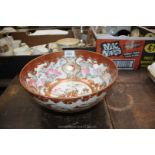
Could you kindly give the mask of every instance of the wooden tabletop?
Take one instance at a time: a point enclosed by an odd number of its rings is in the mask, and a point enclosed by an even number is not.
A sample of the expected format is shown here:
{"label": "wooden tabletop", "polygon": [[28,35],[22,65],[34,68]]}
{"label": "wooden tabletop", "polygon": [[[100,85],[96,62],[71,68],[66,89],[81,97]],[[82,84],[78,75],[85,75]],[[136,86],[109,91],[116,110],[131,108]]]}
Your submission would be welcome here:
{"label": "wooden tabletop", "polygon": [[148,76],[148,74],[146,70],[138,70],[136,71],[125,71],[119,72],[119,76],[116,83],[115,84],[109,92],[106,98],[106,103],[107,103],[110,115],[114,128],[155,128],[155,85]]}
{"label": "wooden tabletop", "polygon": [[18,76],[16,76],[5,91],[0,98],[0,128],[14,128],[23,129],[27,128],[34,129],[50,129],[52,128],[57,129],[57,128],[61,129],[72,128],[85,129],[89,128],[93,129],[95,128],[99,129],[110,128],[145,128],[155,128],[155,85],[150,79],[147,74],[146,70],[139,70],[135,71],[119,71],[119,76],[116,82],[113,86],[108,92],[106,96],[101,103],[90,109],[79,113],[71,114],[67,114],[57,113],[46,109],[42,107],[33,101],[32,97],[21,87],[18,80]]}

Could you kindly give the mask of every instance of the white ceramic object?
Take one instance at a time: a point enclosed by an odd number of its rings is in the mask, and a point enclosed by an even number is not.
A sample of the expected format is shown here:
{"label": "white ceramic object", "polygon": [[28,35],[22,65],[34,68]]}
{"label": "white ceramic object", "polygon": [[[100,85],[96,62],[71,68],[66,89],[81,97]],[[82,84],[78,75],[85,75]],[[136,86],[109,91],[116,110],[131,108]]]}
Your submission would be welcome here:
{"label": "white ceramic object", "polygon": [[13,40],[12,42],[12,46],[14,49],[20,47],[20,45],[22,41],[20,40]]}
{"label": "white ceramic object", "polygon": [[147,67],[148,71],[149,71],[150,77],[155,84],[155,62],[153,63]]}
{"label": "white ceramic object", "polygon": [[48,49],[51,50],[53,51],[51,52],[58,52],[63,51],[61,47],[60,48],[56,42],[52,42],[54,43],[49,43],[48,45]]}
{"label": "white ceramic object", "polygon": [[1,39],[0,40],[0,56],[9,56],[13,55],[12,42],[11,43],[12,38],[10,37],[6,37]]}
{"label": "white ceramic object", "polygon": [[23,55],[32,55],[32,53],[29,47],[27,45],[25,46],[24,46],[16,48],[12,51],[15,53],[13,54],[18,56]]}
{"label": "white ceramic object", "polygon": [[75,38],[63,38],[65,39],[61,39],[56,42],[59,46],[67,47],[71,47],[76,46],[80,43],[80,40]]}
{"label": "white ceramic object", "polygon": [[17,32],[15,31],[17,30],[12,27],[5,27],[2,29],[2,33],[6,33]]}
{"label": "white ceramic object", "polygon": [[12,56],[13,54],[12,50],[9,46],[9,50],[7,52],[1,53],[0,52],[0,56]]}
{"label": "white ceramic object", "polygon": [[45,45],[41,45],[35,46],[31,48],[32,54],[33,55],[39,55],[46,54],[50,51],[48,50],[50,49],[46,48],[46,43]]}

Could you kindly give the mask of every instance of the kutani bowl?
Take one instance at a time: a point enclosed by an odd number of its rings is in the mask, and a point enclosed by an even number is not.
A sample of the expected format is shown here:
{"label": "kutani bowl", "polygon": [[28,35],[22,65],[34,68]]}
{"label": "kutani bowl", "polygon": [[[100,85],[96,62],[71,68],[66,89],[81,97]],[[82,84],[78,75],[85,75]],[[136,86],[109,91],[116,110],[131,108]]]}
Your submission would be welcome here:
{"label": "kutani bowl", "polygon": [[91,52],[82,50],[67,50],[63,52],[58,52],[52,53],[38,57],[34,59],[25,65],[21,71],[19,77],[21,85],[31,94],[38,103],[47,108],[53,110],[61,112],[76,112],[84,110],[89,108],[95,105],[102,100],[105,95],[106,95],[106,91],[110,88],[116,79],[118,74],[117,68],[113,62],[108,58],[102,55],[95,52]]}

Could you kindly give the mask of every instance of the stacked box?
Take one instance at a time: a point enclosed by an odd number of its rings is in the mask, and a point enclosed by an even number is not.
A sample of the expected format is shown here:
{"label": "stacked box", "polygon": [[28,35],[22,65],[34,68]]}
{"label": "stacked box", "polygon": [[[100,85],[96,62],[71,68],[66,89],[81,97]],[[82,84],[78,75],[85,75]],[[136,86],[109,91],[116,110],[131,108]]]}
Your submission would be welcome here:
{"label": "stacked box", "polygon": [[[110,58],[115,62],[119,69],[130,70],[135,70],[139,68],[139,66],[144,67],[146,67],[155,61],[155,33],[145,28],[141,27],[137,27],[133,26],[134,27],[130,27],[130,31],[131,30],[135,28],[138,28],[140,33],[143,36],[138,37],[120,36],[113,36],[101,34],[97,34],[94,27],[92,27],[92,29],[96,38],[96,50],[97,52],[109,57]],[[129,27],[126,28],[129,30]]]}

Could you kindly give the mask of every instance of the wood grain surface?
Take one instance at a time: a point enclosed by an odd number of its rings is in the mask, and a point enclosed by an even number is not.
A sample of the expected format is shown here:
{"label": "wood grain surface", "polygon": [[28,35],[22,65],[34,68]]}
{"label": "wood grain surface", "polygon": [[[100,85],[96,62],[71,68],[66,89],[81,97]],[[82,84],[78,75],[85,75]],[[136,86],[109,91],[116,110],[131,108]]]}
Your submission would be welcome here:
{"label": "wood grain surface", "polygon": [[119,76],[116,83],[114,85],[106,97],[106,101],[110,114],[110,115],[114,128],[155,128],[155,85],[150,79],[147,74],[148,73],[144,70],[140,70],[136,71],[123,71],[119,72]]}

